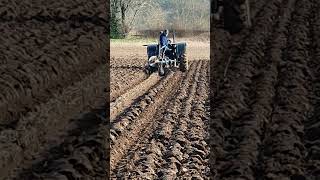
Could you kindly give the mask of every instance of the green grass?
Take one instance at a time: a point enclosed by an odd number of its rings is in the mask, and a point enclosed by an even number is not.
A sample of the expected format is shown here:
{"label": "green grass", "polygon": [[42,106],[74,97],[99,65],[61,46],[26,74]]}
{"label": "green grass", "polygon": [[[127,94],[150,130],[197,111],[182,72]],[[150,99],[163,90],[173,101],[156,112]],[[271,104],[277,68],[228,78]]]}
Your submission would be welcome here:
{"label": "green grass", "polygon": [[157,43],[157,39],[155,38],[147,38],[136,36],[129,36],[123,39],[110,39],[110,42],[113,43],[135,43],[133,42],[140,43],[138,42],[143,43]]}

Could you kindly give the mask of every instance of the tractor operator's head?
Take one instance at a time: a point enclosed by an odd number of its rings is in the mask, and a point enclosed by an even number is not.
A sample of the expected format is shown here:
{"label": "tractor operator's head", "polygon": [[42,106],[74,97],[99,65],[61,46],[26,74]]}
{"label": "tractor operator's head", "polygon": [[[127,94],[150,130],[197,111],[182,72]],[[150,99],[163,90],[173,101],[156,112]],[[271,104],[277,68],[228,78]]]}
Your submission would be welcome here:
{"label": "tractor operator's head", "polygon": [[164,33],[167,37],[169,33],[169,30],[167,28],[165,31],[164,29]]}

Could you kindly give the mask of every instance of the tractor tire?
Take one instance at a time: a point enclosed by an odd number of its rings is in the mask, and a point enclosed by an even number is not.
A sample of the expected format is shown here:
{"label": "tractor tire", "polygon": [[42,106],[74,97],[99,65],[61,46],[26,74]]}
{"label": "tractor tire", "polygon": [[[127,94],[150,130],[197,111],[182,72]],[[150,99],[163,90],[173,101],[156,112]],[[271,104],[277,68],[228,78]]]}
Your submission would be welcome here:
{"label": "tractor tire", "polygon": [[187,54],[183,54],[181,58],[180,56],[180,63],[179,67],[182,72],[184,72],[188,71],[188,67],[189,69],[188,65],[188,61],[186,55]]}
{"label": "tractor tire", "polygon": [[156,67],[149,67],[148,70],[148,75],[150,75],[158,70],[157,69]]}
{"label": "tractor tire", "polygon": [[150,75],[151,73],[150,67],[147,65],[146,64],[144,68],[144,72],[146,75]]}
{"label": "tractor tire", "polygon": [[158,67],[158,70],[159,76],[164,76],[165,75],[165,71],[164,66],[160,64]]}

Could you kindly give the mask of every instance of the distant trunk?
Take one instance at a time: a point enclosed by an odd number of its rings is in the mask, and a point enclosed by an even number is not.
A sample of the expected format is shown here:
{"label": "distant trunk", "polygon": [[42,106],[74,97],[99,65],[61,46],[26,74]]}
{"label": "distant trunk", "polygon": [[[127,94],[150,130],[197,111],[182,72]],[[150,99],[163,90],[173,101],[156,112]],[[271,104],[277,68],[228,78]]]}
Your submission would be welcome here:
{"label": "distant trunk", "polygon": [[123,6],[121,6],[121,19],[122,27],[122,31],[124,34],[125,36],[128,32],[127,31],[127,27],[125,21],[126,23],[126,8]]}
{"label": "distant trunk", "polygon": [[119,5],[117,0],[114,0],[110,1],[110,26],[111,24],[110,31],[110,36],[113,38],[117,38],[121,37],[122,32],[122,26],[117,16],[117,14],[119,11]]}

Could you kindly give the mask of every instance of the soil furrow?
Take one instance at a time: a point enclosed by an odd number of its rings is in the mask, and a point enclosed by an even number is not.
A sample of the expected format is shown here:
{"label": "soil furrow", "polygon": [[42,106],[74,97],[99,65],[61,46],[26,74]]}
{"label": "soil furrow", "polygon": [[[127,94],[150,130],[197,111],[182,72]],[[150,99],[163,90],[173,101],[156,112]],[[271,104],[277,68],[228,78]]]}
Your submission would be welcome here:
{"label": "soil furrow", "polygon": [[107,21],[107,15],[106,8],[108,7],[104,1],[99,0],[95,0],[88,2],[81,0],[75,0],[66,2],[61,0],[53,1],[49,1],[41,0],[33,2],[27,1],[11,0],[13,1],[4,1],[0,2],[1,9],[0,12],[2,15],[0,19],[1,22],[6,21],[16,21],[19,23],[32,19],[37,19],[40,21],[48,21],[48,19],[56,19],[57,22],[68,20],[78,20],[81,22],[92,19],[96,19],[97,20],[101,18],[104,23],[108,22]]}
{"label": "soil furrow", "polygon": [[136,145],[138,147],[132,150],[128,155],[126,159],[121,162],[118,166],[117,174],[125,177],[132,178],[149,178],[153,179],[157,177],[157,169],[161,167],[164,161],[163,152],[168,140],[171,136],[175,122],[178,117],[176,113],[178,112],[181,106],[182,101],[181,100],[186,97],[186,93],[185,88],[189,88],[188,84],[191,83],[191,78],[194,73],[196,69],[195,65],[199,63],[194,62],[190,67],[188,73],[177,90],[177,94],[173,96],[173,101],[166,101],[170,104],[163,106],[170,108],[166,108],[165,112],[157,112],[161,114],[155,116],[155,123],[152,127],[156,130],[150,131],[154,133],[147,136],[149,137],[144,137],[140,140],[148,139],[147,143],[144,141],[142,141]]}
{"label": "soil furrow", "polygon": [[112,90],[110,94],[110,102],[116,101],[115,100],[133,87],[137,85],[147,78],[144,72],[127,70],[117,70],[111,69],[111,79],[115,79],[118,81],[115,81],[111,82],[110,87]]}
{"label": "soil furrow", "polygon": [[[155,85],[155,88],[145,93],[145,95],[138,98],[135,103],[118,117],[115,121],[111,123],[111,128],[112,132],[110,136],[111,136],[111,145],[113,145],[117,138],[132,125],[134,125],[135,121],[139,118],[140,114],[152,105],[154,97],[158,90],[156,89],[157,85]],[[195,66],[195,63],[192,63],[191,68],[191,69],[195,69],[192,67]],[[159,84],[158,85],[162,83],[162,81],[161,81],[157,83]],[[189,71],[189,73],[193,71]]]}
{"label": "soil furrow", "polygon": [[62,137],[63,141],[62,143],[49,149],[46,153],[28,168],[26,169],[15,178],[20,179],[31,179],[35,180],[48,179],[88,179],[105,180],[107,175],[107,163],[105,148],[105,140],[107,137],[108,130],[102,124],[105,119],[105,106],[99,107],[101,108],[91,110],[90,112],[84,113],[75,118],[67,130],[68,134],[64,137]]}
{"label": "soil furrow", "polygon": [[[238,133],[234,130],[247,123],[241,121],[241,117],[251,110],[250,107],[249,108],[252,89],[255,85],[253,80],[257,77],[258,69],[256,68],[260,67],[265,55],[264,52],[269,38],[277,24],[276,21],[272,21],[270,20],[284,14],[285,10],[290,6],[290,1],[270,1],[265,8],[265,12],[262,17],[257,17],[256,26],[253,27],[251,35],[246,39],[243,49],[239,50],[239,54],[231,54],[234,58],[229,65],[229,70],[226,76],[225,82],[214,99],[213,106],[213,114],[211,126],[211,150],[212,174],[215,174],[217,179],[225,179],[246,174],[243,169],[239,169],[239,163],[228,163],[230,158],[237,156],[236,148],[234,144],[240,143],[241,138],[247,138],[253,135],[254,130],[251,129],[247,132],[235,136]],[[248,173],[247,176],[253,175],[252,173]],[[272,24],[267,24],[264,22],[269,22]],[[246,154],[245,158],[249,156]]]}
{"label": "soil furrow", "polygon": [[114,102],[110,103],[110,121],[113,122],[116,117],[133,103],[139,96],[141,96],[152,87],[160,80],[160,77],[158,76],[159,75],[155,73],[151,75],[146,79],[139,84],[136,86],[135,86],[124,94],[117,98]]}
{"label": "soil furrow", "polygon": [[319,113],[320,101],[320,65],[319,61],[320,55],[320,2],[315,0],[290,0],[258,1],[252,0],[252,4],[253,26],[243,30],[234,36],[221,29],[212,29],[213,38],[211,38],[213,63],[211,63],[210,90],[211,109],[210,134],[210,151],[211,175],[212,179],[241,179],[274,180],[282,179],[287,180],[316,180],[320,178],[320,133]]}
{"label": "soil furrow", "polygon": [[254,64],[253,76],[251,78],[252,84],[248,93],[246,105],[249,109],[235,119],[229,122],[230,134],[226,138],[224,151],[225,150],[224,158],[217,161],[217,165],[222,168],[218,170],[217,178],[226,179],[233,179],[239,176],[249,179],[255,179],[260,177],[261,170],[261,161],[259,158],[259,153],[261,146],[262,137],[264,130],[265,123],[269,122],[269,117],[272,109],[271,104],[274,94],[273,88],[277,77],[277,64],[276,60],[280,61],[278,51],[279,53],[280,48],[285,46],[283,39],[285,28],[290,19],[290,15],[294,7],[295,1],[288,1],[282,13],[281,18],[277,19],[277,24],[273,30],[273,34],[268,41],[267,39],[266,45],[262,51],[264,55],[257,59],[257,60]]}
{"label": "soil furrow", "polygon": [[[206,141],[208,139],[209,135],[207,130],[207,126],[209,122],[209,114],[206,109],[206,105],[208,102],[208,87],[209,85],[206,77],[208,72],[203,72],[200,76],[198,80],[196,80],[197,84],[197,88],[195,96],[193,100],[191,113],[190,118],[185,119],[187,120],[188,128],[184,132],[185,138],[190,141],[190,145],[179,150],[183,153],[183,157],[185,157],[181,163],[181,168],[179,168],[178,177],[184,178],[203,179],[209,179],[210,175],[209,162],[209,147]],[[209,63],[207,61],[203,64],[202,69],[208,68]]]}
{"label": "soil furrow", "polygon": [[[106,167],[105,138],[107,134],[105,127],[101,126],[102,122],[100,115],[105,109],[108,73],[106,63],[108,58],[107,27],[109,27],[106,10],[110,3],[94,0],[86,3],[82,0],[61,1],[57,0],[22,1],[16,0],[0,2],[0,107],[0,179],[106,179],[107,175]],[[94,108],[103,105],[103,109],[99,109],[100,114],[95,117],[91,118],[95,112]],[[78,118],[74,116],[93,110],[90,115]],[[70,143],[63,143],[64,139]]]}
{"label": "soil furrow", "polygon": [[[152,116],[156,113],[158,108],[172,95],[172,90],[175,86],[181,80],[182,72],[177,72],[175,73],[171,73],[157,85],[157,86],[150,90],[151,94],[147,95],[145,98],[147,104],[153,104],[147,108],[140,114],[139,112],[139,119],[136,119],[134,124],[130,126],[130,130],[122,132],[120,136],[115,140],[114,144],[111,148],[111,153],[110,151],[111,158],[110,162],[111,166],[111,170],[112,172],[118,162],[122,157],[127,152],[129,147],[135,143],[141,134],[148,129],[149,126],[153,124]],[[140,128],[143,127],[143,129]],[[113,133],[116,134],[116,132]]]}
{"label": "soil furrow", "polygon": [[[125,69],[129,69],[143,71],[143,68],[146,62],[146,59],[138,57],[137,58],[135,54],[129,56],[129,58],[131,58],[130,62],[130,66],[128,66],[128,59],[126,58],[121,57],[119,58],[111,57],[110,66],[113,69],[120,69],[118,68]],[[135,51],[134,49],[133,51]]]}
{"label": "soil furrow", "polygon": [[114,145],[118,138],[125,132],[131,129],[130,128],[130,127],[135,125],[135,123],[140,116],[144,111],[152,106],[154,102],[154,98],[158,91],[157,87],[164,82],[160,81],[152,88],[143,95],[137,98],[134,103],[123,112],[119,115],[117,117],[112,123],[111,121],[111,132],[110,136],[111,140],[111,145]]}
{"label": "soil furrow", "polygon": [[250,4],[252,4],[250,10],[251,8],[252,21],[254,21],[258,14],[266,5],[267,2],[268,4],[268,1],[256,0],[252,0],[254,1]]}
{"label": "soil furrow", "polygon": [[[29,34],[36,37],[29,37],[34,41],[37,36],[42,42],[42,47],[40,50],[25,42],[19,45],[23,47],[11,48],[3,52],[16,55],[11,59],[22,59],[18,56],[23,56],[27,61],[19,61],[15,63],[6,64],[0,67],[0,73],[3,74],[0,78],[0,94],[1,99],[0,106],[0,128],[5,127],[14,127],[20,117],[25,115],[28,112],[34,110],[33,108],[40,103],[45,103],[50,99],[52,94],[58,92],[64,87],[81,80],[82,76],[94,71],[94,69],[102,65],[105,57],[104,51],[96,47],[105,47],[103,40],[98,40],[93,43],[92,42],[84,43],[83,46],[75,47],[69,42],[69,37],[63,40],[64,47],[55,44],[58,39],[62,41],[61,37],[56,37],[58,33],[62,34],[58,30],[51,32],[52,34],[45,36],[39,35],[32,24],[22,24],[28,29],[32,29]],[[83,40],[88,40],[92,41],[103,35],[103,32],[97,32],[97,35],[88,36],[83,34],[86,29],[78,28],[73,32],[78,36],[70,35],[75,38],[71,42],[80,42]],[[47,28],[53,28],[56,26],[43,23],[41,30],[48,31]],[[26,52],[20,53],[15,51],[27,51],[28,47],[33,47],[32,51],[33,55],[27,55]],[[24,34],[16,37],[19,41],[23,38],[28,39],[27,35]],[[55,41],[48,37],[49,35],[56,36]],[[40,23],[33,23],[38,26]],[[67,32],[64,36],[69,35]],[[45,43],[47,39],[49,43]],[[8,28],[12,29],[13,27]]]}
{"label": "soil furrow", "polygon": [[296,3],[296,9],[294,13],[289,27],[287,47],[282,57],[282,61],[279,67],[279,78],[276,90],[276,96],[270,121],[270,124],[265,128],[269,131],[266,131],[264,143],[264,162],[265,162],[263,170],[265,179],[306,179],[305,174],[304,162],[305,148],[303,142],[304,129],[303,124],[306,119],[306,114],[310,109],[310,103],[308,98],[310,87],[310,73],[307,66],[309,59],[307,48],[309,43],[308,34],[308,26],[306,22],[308,22],[311,5],[310,1],[301,0]]}
{"label": "soil furrow", "polygon": [[79,82],[65,89],[60,93],[53,94],[53,97],[47,102],[34,107],[35,111],[31,111],[19,119],[15,129],[8,129],[0,132],[0,143],[2,147],[0,151],[0,158],[4,160],[1,163],[1,174],[5,176],[7,171],[9,174],[9,169],[26,167],[33,161],[33,158],[44,152],[47,149],[61,142],[57,135],[63,135],[63,131],[66,127],[69,121],[66,121],[67,117],[71,119],[73,115],[87,109],[91,106],[95,106],[104,101],[105,76],[105,67],[101,67],[86,77],[85,77]]}
{"label": "soil furrow", "polygon": [[319,155],[320,153],[320,140],[319,142],[320,136],[319,132],[320,126],[319,122],[320,104],[320,90],[319,92],[320,84],[320,65],[319,61],[320,55],[320,13],[318,9],[320,8],[320,1],[312,1],[312,9],[310,19],[310,32],[309,37],[311,42],[310,46],[310,61],[308,65],[312,73],[312,92],[310,98],[312,104],[312,108],[308,114],[308,118],[304,124],[304,144],[307,152],[305,157],[306,159],[305,164],[306,172],[306,179],[315,180],[320,178],[320,169],[319,171],[320,163]]}
{"label": "soil furrow", "polygon": [[262,1],[258,0],[260,1],[255,2],[255,6],[252,8],[253,12],[252,21],[252,28],[244,29],[239,33],[232,36],[224,30],[220,29],[213,28],[211,25],[211,33],[213,37],[211,41],[211,52],[210,56],[213,61],[210,65],[212,71],[210,73],[210,78],[211,96],[216,95],[224,79],[224,72],[228,63],[229,59],[232,58],[232,54],[238,55],[241,49],[242,49],[246,42],[245,41],[251,34],[254,30],[253,29],[261,19],[260,19],[266,12],[269,9],[267,5],[270,1]]}
{"label": "soil furrow", "polygon": [[[187,149],[191,150],[191,142],[187,138],[186,134],[188,129],[188,121],[190,118],[192,107],[192,102],[194,101],[198,79],[199,79],[203,61],[200,61],[195,71],[194,76],[190,82],[186,86],[190,85],[188,91],[183,91],[179,92],[185,97],[182,100],[182,105],[180,110],[178,110],[178,114],[177,119],[172,119],[175,121],[172,134],[167,143],[164,150],[165,162],[162,166],[158,173],[158,178],[163,179],[173,179],[177,178],[179,174],[178,174],[181,170],[181,168],[185,168],[182,163],[184,159],[188,156],[190,152],[186,152]],[[179,99],[181,98],[176,98]]]}

